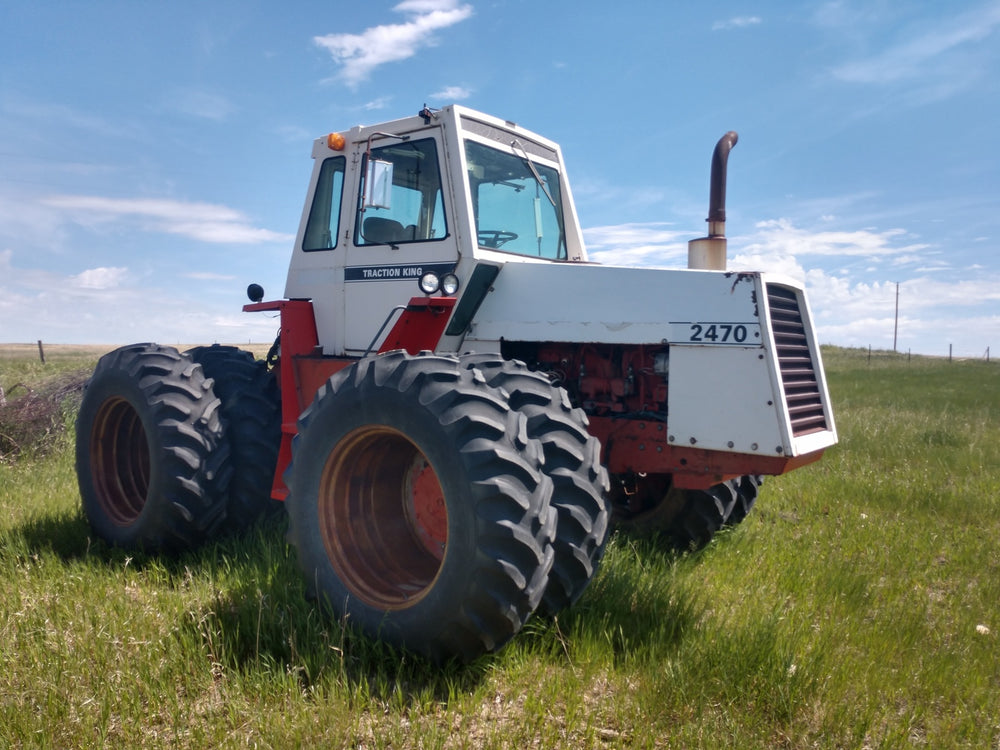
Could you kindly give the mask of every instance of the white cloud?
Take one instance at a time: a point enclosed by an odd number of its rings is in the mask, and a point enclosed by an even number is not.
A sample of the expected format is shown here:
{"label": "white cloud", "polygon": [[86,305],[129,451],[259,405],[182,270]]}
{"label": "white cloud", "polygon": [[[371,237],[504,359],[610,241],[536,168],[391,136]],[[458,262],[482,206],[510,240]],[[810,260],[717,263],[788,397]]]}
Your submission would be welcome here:
{"label": "white cloud", "polygon": [[430,94],[429,98],[440,101],[447,102],[458,101],[466,99],[471,96],[472,90],[468,88],[460,86],[449,86],[434,93]]}
{"label": "white cloud", "polygon": [[1000,279],[994,274],[975,279],[969,279],[950,282],[930,277],[921,277],[900,283],[901,294],[910,299],[910,307],[917,309],[930,309],[944,307],[975,307],[987,302],[1000,302]]}
{"label": "white cloud", "polygon": [[210,243],[248,243],[289,242],[292,236],[252,226],[249,218],[240,212],[228,207],[205,203],[184,202],[165,199],[117,198],[81,195],[55,195],[42,200],[43,204],[61,210],[63,216],[83,226],[94,227],[135,219],[145,231],[175,234]]}
{"label": "white cloud", "polygon": [[391,102],[392,98],[387,96],[383,96],[365,103],[361,108],[366,111],[374,111],[383,109]]}
{"label": "white cloud", "polygon": [[941,98],[975,77],[975,67],[966,56],[960,54],[964,49],[991,36],[1000,24],[1000,5],[994,2],[980,9],[955,16],[952,20],[939,24],[923,33],[906,38],[874,55],[845,63],[834,68],[832,72],[835,77],[845,82],[866,84],[890,84],[905,80],[917,80],[927,93]]}
{"label": "white cloud", "polygon": [[647,222],[595,227],[583,230],[590,260],[605,264],[646,266],[675,264],[682,256],[685,264],[687,249],[686,240],[691,237],[691,233],[668,229],[670,224],[663,222]]}
{"label": "white cloud", "polygon": [[135,341],[159,341],[168,345],[222,342],[267,342],[273,339],[277,323],[269,316],[240,313],[240,307],[245,300],[238,289],[220,298],[200,294],[200,287],[178,287],[170,291],[142,284],[124,268],[95,268],[73,275],[33,268],[22,269],[13,264],[13,251],[0,251],[0,342],[24,342],[40,340],[50,343],[123,344]]}
{"label": "white cloud", "polygon": [[422,14],[431,13],[442,10],[446,10],[454,7],[455,3],[447,0],[405,0],[395,6],[394,10],[402,12],[410,12]]}
{"label": "white cloud", "polygon": [[85,289],[109,289],[121,286],[128,276],[128,269],[123,267],[100,267],[92,269],[88,269],[74,276],[69,276],[69,283],[73,286]]}
{"label": "white cloud", "polygon": [[766,248],[765,255],[779,254],[796,256],[805,255],[827,255],[841,257],[856,256],[880,258],[884,256],[913,253],[929,247],[925,244],[913,243],[899,245],[895,243],[910,236],[902,229],[893,229],[882,231],[867,230],[847,231],[810,231],[797,228],[787,219],[766,220],[757,224],[758,233],[754,239],[744,247],[743,252],[750,255],[758,254],[762,248]]}
{"label": "white cloud", "polygon": [[[810,290],[811,302],[815,308],[840,316],[863,317],[874,310],[891,313],[894,304],[895,282],[900,266],[922,264],[937,273],[952,268],[934,257],[936,251],[926,252],[930,245],[908,242],[910,235],[904,229],[841,231],[812,231],[798,227],[786,219],[758,222],[758,233],[744,238],[731,238],[729,267],[738,270],[759,270],[786,275],[804,282]],[[982,276],[974,280],[958,280],[934,278],[917,268],[910,271],[926,274],[906,281],[901,285],[907,294],[913,294],[922,310],[948,305],[975,305],[983,302],[1000,301],[1000,280]],[[868,280],[850,268],[830,268],[831,259],[840,266],[859,258],[867,262],[864,274],[882,275],[882,279]]]}
{"label": "white cloud", "polygon": [[[1000,275],[975,272],[975,278],[953,278],[956,271],[933,258],[933,253],[923,252],[928,246],[906,242],[910,235],[900,228],[885,231],[865,230],[849,232],[807,231],[784,220],[761,222],[757,234],[742,241],[742,248],[731,254],[729,268],[761,270],[785,274],[805,284],[821,341],[840,345],[891,348],[895,324],[896,280],[900,278],[897,262],[922,263],[932,270],[910,269],[919,275],[900,282],[899,347],[904,351],[910,349],[923,353],[945,353],[950,342],[967,357],[983,350],[1000,331],[993,312],[1000,309]],[[858,270],[830,267],[831,261],[886,258],[887,262]],[[940,276],[943,269],[950,272],[947,277]]]}
{"label": "white cloud", "polygon": [[713,23],[712,28],[713,31],[720,30],[727,30],[737,28],[743,28],[751,26],[758,25],[762,22],[761,18],[757,16],[738,16],[726,20]]}
{"label": "white cloud", "polygon": [[341,66],[344,81],[353,89],[366,80],[374,69],[384,64],[404,60],[414,56],[420,48],[433,45],[435,41],[434,32],[454,25],[470,17],[473,11],[472,5],[459,5],[453,0],[405,0],[392,9],[397,12],[413,14],[406,23],[381,25],[369,28],[359,34],[339,33],[314,37],[314,42],[328,51],[336,63]]}

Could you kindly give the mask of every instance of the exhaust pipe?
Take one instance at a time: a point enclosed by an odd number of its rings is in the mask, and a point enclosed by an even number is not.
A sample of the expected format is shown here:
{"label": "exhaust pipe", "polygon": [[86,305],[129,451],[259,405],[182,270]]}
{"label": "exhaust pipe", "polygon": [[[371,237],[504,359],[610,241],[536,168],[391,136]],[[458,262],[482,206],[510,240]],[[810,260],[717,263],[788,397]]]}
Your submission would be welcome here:
{"label": "exhaust pipe", "polygon": [[713,154],[711,171],[709,215],[706,220],[709,224],[708,236],[689,241],[688,269],[715,270],[727,270],[727,243],[725,235],[725,204],[728,155],[738,140],[738,134],[734,131],[729,131],[718,141]]}

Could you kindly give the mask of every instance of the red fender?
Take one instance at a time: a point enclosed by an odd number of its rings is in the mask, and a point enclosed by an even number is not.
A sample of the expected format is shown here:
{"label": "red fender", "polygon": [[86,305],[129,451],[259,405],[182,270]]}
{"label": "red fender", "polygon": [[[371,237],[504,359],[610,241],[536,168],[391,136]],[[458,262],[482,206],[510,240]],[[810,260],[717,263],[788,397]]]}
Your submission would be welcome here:
{"label": "red fender", "polygon": [[[358,360],[354,358],[324,356],[319,345],[313,305],[309,300],[280,300],[247,304],[242,308],[246,312],[276,311],[280,313],[280,353],[278,375],[282,404],[282,437],[271,492],[272,499],[284,501],[289,493],[283,477],[291,461],[291,442],[297,431],[297,421],[302,412],[311,404],[317,391],[333,374]],[[413,355],[424,350],[435,350],[457,299],[450,297],[418,297],[411,300],[387,336],[379,352],[404,349]]]}

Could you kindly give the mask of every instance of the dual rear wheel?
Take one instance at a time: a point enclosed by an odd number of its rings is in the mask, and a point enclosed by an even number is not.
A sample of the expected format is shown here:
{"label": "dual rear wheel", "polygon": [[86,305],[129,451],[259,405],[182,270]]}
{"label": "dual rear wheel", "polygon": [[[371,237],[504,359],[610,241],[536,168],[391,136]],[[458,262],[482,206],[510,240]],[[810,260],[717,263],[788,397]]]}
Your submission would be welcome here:
{"label": "dual rear wheel", "polygon": [[84,514],[96,535],[114,546],[176,552],[191,549],[227,530],[242,529],[275,507],[269,496],[280,434],[280,405],[272,373],[248,353],[232,347],[204,347],[181,353],[174,348],[148,343],[120,347],[101,358],[86,386],[76,424],[76,467]]}

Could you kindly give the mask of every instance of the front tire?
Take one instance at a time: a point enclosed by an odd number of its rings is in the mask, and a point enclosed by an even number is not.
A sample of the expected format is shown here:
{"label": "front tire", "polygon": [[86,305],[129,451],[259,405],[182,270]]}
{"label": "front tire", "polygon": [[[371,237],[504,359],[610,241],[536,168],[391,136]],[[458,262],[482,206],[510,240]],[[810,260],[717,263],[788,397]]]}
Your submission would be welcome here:
{"label": "front tire", "polygon": [[76,424],[76,468],[84,513],[96,535],[113,545],[159,552],[191,549],[213,534],[225,518],[225,496],[230,478],[229,451],[220,416],[220,402],[199,365],[175,349],[154,344],[124,346],[102,357],[86,386]]}
{"label": "front tire", "polygon": [[552,564],[556,513],[549,507],[552,483],[540,469],[540,446],[527,438],[524,416],[509,407],[503,395],[453,358],[430,355],[412,356],[399,351],[367,358],[332,376],[300,419],[288,479],[289,534],[308,586],[337,615],[371,636],[442,662],[454,657],[466,661],[500,647],[519,631],[541,600]]}
{"label": "front tire", "polygon": [[553,384],[541,373],[532,371],[521,361],[504,359],[496,354],[469,354],[460,358],[464,366],[481,370],[489,385],[503,389],[508,395],[510,406],[527,416],[528,437],[539,440],[544,454],[544,470],[553,481],[552,505],[556,509],[558,521],[555,542],[555,561],[539,611],[552,616],[578,600],[594,575],[603,556],[609,534],[610,520],[606,497],[610,485],[607,472],[600,460],[601,445],[589,432],[587,415],[581,410],[573,408],[566,390]]}

